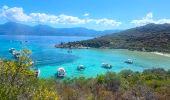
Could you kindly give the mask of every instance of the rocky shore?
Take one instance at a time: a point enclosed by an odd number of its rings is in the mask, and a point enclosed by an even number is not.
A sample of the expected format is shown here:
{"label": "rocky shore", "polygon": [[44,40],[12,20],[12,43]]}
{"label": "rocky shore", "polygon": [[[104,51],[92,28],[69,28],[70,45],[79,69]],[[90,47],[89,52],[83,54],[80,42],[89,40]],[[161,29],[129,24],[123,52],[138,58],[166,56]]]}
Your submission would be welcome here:
{"label": "rocky shore", "polygon": [[63,43],[55,45],[56,48],[64,48],[77,49],[89,49],[91,47],[87,47],[80,44],[72,45],[68,43]]}

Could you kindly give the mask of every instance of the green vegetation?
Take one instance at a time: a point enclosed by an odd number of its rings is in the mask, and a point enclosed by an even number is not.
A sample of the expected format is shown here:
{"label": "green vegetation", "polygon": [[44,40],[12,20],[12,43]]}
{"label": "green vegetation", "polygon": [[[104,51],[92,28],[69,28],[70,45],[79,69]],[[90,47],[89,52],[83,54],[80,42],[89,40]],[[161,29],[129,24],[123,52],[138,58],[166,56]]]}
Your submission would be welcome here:
{"label": "green vegetation", "polygon": [[69,47],[74,48],[84,47],[101,48],[109,48],[120,49],[124,49],[148,51],[168,52],[170,52],[170,24],[148,24],[148,25],[130,29],[118,33],[110,34],[112,35],[107,35],[97,38],[83,41],[71,42],[64,44],[56,45],[56,47],[67,48]]}
{"label": "green vegetation", "polygon": [[47,87],[43,81],[36,78],[36,75],[34,71],[32,70],[31,69],[31,60],[30,51],[26,50],[21,51],[21,53],[22,55],[18,58],[20,59],[8,60],[1,60],[0,63],[0,100],[18,100],[16,99],[23,100],[29,100],[31,99],[36,100],[49,99],[53,99],[57,100],[58,98],[57,92],[56,91],[52,91],[51,87]]}
{"label": "green vegetation", "polygon": [[35,77],[35,72],[31,69],[32,65],[30,64],[31,60],[30,51],[26,50],[23,50],[18,60],[14,59],[15,60],[1,60],[0,63],[0,100],[17,100],[15,99],[23,100],[168,100],[170,97],[170,70],[166,71],[163,69],[157,68],[159,69],[150,69],[146,70],[141,73],[137,72],[134,72],[130,70],[124,70],[119,73],[109,72],[103,75],[99,75],[95,78],[87,78],[83,77],[73,78],[67,78],[62,80],[53,78],[49,79],[39,79]]}

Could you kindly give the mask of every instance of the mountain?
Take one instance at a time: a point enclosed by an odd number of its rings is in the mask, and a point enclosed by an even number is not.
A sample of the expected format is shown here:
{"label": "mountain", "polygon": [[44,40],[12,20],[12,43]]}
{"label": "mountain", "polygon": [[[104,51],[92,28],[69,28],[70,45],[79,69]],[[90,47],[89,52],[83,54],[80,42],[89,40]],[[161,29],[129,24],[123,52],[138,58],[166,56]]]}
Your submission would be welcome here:
{"label": "mountain", "polygon": [[12,22],[8,22],[4,24],[1,24],[0,27],[0,35],[16,35],[29,34],[29,32],[31,32],[32,27],[25,25],[17,23]]}
{"label": "mountain", "polygon": [[130,29],[116,33],[107,35],[92,39],[83,41],[71,42],[64,44],[56,45],[56,47],[63,47],[63,48],[67,47],[71,47],[75,48],[80,47],[84,47],[103,48],[109,48],[124,49],[137,50],[150,51],[169,52],[170,52],[170,24],[149,24],[147,25]]}
{"label": "mountain", "polygon": [[30,35],[47,36],[93,36],[97,37],[95,36],[100,36],[104,35],[109,34],[120,31],[121,30],[112,30],[98,31],[90,29],[80,27],[72,28],[54,28],[47,25],[41,25],[31,26],[18,23],[12,22],[8,22],[4,24],[1,24],[0,27],[0,35]]}

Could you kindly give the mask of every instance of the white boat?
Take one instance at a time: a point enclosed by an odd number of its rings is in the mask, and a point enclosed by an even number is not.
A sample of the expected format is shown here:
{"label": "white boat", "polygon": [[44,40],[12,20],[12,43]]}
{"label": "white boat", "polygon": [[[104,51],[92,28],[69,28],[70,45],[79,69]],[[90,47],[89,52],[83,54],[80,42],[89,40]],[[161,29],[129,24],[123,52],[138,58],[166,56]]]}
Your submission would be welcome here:
{"label": "white boat", "polygon": [[15,58],[19,58],[21,54],[19,53],[21,52],[16,52],[16,50],[14,54],[13,54]]}
{"label": "white boat", "polygon": [[77,65],[77,70],[85,70],[86,67],[83,65],[79,65],[78,67]]}
{"label": "white boat", "polygon": [[112,65],[107,63],[102,63],[102,67],[107,69],[111,69],[112,67]]}
{"label": "white boat", "polygon": [[39,77],[40,73],[40,69],[38,69],[34,72],[36,73],[36,77]]}
{"label": "white boat", "polygon": [[13,56],[14,55],[16,54],[16,50],[15,50],[11,52]]}
{"label": "white boat", "polygon": [[61,77],[61,78],[65,76],[66,74],[65,69],[62,67],[61,67],[57,69],[57,77]]}
{"label": "white boat", "polygon": [[12,53],[17,49],[13,48],[10,48],[9,51],[11,53]]}
{"label": "white boat", "polygon": [[128,64],[133,64],[133,60],[131,59],[129,59],[124,62]]}
{"label": "white boat", "polygon": [[21,56],[20,52],[19,52],[14,48],[10,48],[9,51],[15,58],[19,58],[20,54]]}

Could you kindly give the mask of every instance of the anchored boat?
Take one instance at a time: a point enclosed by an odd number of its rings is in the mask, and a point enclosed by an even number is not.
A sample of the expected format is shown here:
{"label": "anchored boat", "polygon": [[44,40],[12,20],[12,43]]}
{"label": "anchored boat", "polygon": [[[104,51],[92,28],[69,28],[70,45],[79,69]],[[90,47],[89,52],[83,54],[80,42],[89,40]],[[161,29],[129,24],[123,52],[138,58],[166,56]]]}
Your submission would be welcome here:
{"label": "anchored boat", "polygon": [[61,77],[59,78],[65,77],[66,73],[64,68],[62,67],[61,67],[57,69],[57,77]]}
{"label": "anchored boat", "polygon": [[129,59],[124,62],[128,64],[133,64],[133,60],[131,59]]}
{"label": "anchored boat", "polygon": [[21,54],[20,52],[16,52],[13,54],[15,58],[19,58]]}
{"label": "anchored boat", "polygon": [[111,69],[112,67],[112,65],[107,63],[102,63],[102,67],[107,69]]}
{"label": "anchored boat", "polygon": [[80,70],[85,70],[86,67],[83,65],[78,65],[77,68],[77,70],[82,71]]}
{"label": "anchored boat", "polygon": [[36,72],[36,77],[39,77],[40,73],[40,69],[36,69],[35,74]]}
{"label": "anchored boat", "polygon": [[11,48],[10,47],[9,52],[12,53],[17,50],[15,48]]}

